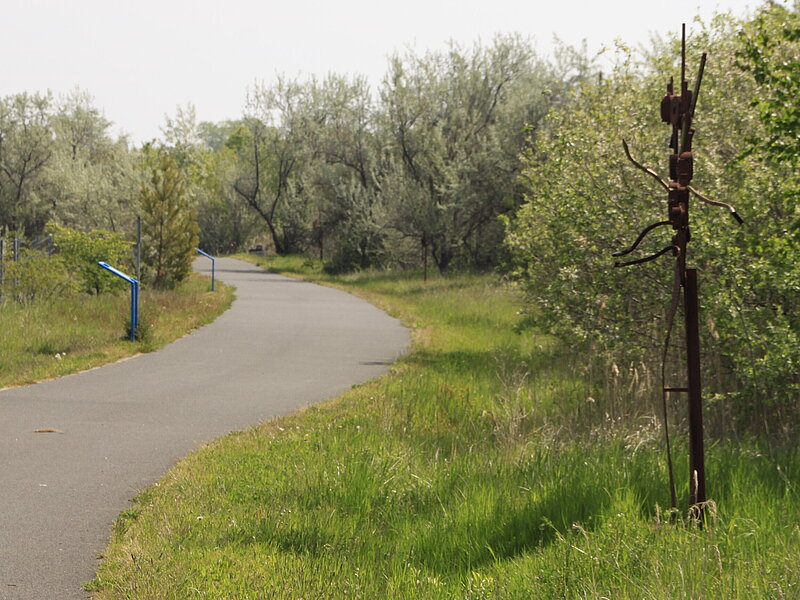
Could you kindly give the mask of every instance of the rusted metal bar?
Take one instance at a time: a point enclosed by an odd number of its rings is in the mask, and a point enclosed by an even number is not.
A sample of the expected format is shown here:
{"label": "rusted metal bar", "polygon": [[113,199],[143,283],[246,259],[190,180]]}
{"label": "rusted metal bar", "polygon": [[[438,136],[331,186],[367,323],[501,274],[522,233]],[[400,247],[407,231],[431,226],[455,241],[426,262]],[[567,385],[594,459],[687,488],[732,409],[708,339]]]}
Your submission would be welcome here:
{"label": "rusted metal bar", "polygon": [[706,491],[704,461],[704,451],[701,374],[697,273],[697,269],[687,269],[684,290],[687,362],[689,402],[689,438],[690,510],[693,518],[701,519],[703,512],[703,505],[706,501]]}
{"label": "rusted metal bar", "polygon": [[623,262],[615,262],[614,267],[622,267],[643,264],[654,260],[671,251],[674,253],[679,252],[679,247],[673,244],[672,246],[668,246],[657,252],[649,256],[634,260]]}
{"label": "rusted metal bar", "polygon": [[627,157],[631,163],[641,170],[650,175],[658,181],[661,186],[668,192],[669,190],[669,185],[661,179],[661,178],[656,172],[649,168],[643,165],[634,159],[631,154],[627,142],[623,137],[622,144]]}
{"label": "rusted metal bar", "polygon": [[670,225],[670,221],[663,221],[652,224],[643,230],[630,248],[620,251],[614,252],[611,256],[618,257],[623,256],[628,254],[635,250],[647,234],[654,229],[661,226]]}
{"label": "rusted metal bar", "polygon": [[721,207],[727,208],[735,220],[741,225],[743,224],[743,219],[738,214],[733,206],[727,203],[710,199],[699,192],[691,186],[687,186],[689,191],[700,200],[708,204]]}

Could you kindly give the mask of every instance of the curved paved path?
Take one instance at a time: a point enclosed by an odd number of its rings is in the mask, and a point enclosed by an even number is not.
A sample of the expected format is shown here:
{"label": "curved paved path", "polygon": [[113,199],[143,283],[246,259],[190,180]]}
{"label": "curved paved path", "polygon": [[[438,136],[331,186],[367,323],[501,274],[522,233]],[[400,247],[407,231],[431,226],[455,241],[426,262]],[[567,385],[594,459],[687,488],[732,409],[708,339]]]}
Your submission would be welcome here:
{"label": "curved paved path", "polygon": [[[105,547],[112,522],[138,490],[152,483],[180,458],[204,442],[332,396],[382,373],[408,347],[408,333],[400,324],[366,302],[342,292],[270,274],[241,261],[218,259],[217,277],[237,287],[237,298],[232,308],[211,324],[159,351],[94,370],[43,383],[0,391],[0,600],[87,598],[80,585],[94,576],[98,553]],[[38,428],[56,428],[63,433],[33,433]],[[203,269],[211,265],[206,259],[196,264]]]}

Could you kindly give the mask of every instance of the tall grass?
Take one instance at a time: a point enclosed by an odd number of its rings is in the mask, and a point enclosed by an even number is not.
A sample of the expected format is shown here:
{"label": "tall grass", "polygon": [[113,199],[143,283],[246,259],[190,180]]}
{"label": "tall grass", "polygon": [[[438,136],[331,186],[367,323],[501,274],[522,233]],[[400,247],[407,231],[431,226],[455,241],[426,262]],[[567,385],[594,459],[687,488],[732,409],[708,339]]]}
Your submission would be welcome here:
{"label": "tall grass", "polygon": [[135,342],[128,341],[130,300],[126,294],[77,295],[26,304],[7,302],[0,305],[0,388],[61,376],[90,368],[142,352],[151,351],[214,319],[229,306],[233,297],[233,289],[224,286],[216,293],[208,292],[208,279],[195,274],[175,290],[161,291],[145,288],[140,298],[141,324],[140,338]]}
{"label": "tall grass", "polygon": [[[722,442],[710,447],[707,459],[711,497],[704,529],[685,519],[686,505],[675,515],[666,510],[670,500],[657,420],[611,418],[595,389],[580,378],[569,351],[552,339],[520,327],[514,293],[483,276],[430,280],[385,273],[339,278],[336,283],[375,298],[417,329],[414,349],[386,377],[358,388],[336,400],[219,440],[188,458],[139,498],[115,525],[114,538],[91,588],[102,598],[590,598],[791,598],[800,596],[799,455],[795,449],[760,451],[757,443],[746,447]],[[679,482],[688,480],[685,461],[679,461]]]}

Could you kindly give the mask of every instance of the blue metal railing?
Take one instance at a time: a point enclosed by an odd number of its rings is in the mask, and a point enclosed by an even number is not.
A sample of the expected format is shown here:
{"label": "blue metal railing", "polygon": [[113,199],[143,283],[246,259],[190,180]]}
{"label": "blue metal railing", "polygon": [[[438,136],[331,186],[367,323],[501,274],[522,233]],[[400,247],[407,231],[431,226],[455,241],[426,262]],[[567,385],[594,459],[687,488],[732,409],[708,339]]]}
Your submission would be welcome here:
{"label": "blue metal railing", "polygon": [[138,320],[139,312],[138,308],[139,292],[139,281],[104,262],[100,260],[97,264],[117,276],[123,279],[131,284],[131,318],[130,337],[131,341],[135,341],[135,332],[138,325]]}
{"label": "blue metal railing", "polygon": [[202,255],[208,258],[212,261],[212,277],[211,290],[214,291],[215,289],[215,258],[209,254],[203,251],[198,248],[195,248],[196,251]]}

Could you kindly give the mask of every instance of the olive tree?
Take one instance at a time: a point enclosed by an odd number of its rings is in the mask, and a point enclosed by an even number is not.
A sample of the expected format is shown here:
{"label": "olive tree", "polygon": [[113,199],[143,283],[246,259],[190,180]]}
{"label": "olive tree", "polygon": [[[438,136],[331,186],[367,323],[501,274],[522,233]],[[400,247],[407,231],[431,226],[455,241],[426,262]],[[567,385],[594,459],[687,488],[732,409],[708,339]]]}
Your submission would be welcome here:
{"label": "olive tree", "polygon": [[43,171],[53,155],[53,133],[50,121],[52,99],[50,95],[20,93],[0,99],[0,229],[21,232],[40,232],[47,220],[47,206],[40,193]]}
{"label": "olive tree", "polygon": [[489,47],[478,44],[467,50],[452,42],[447,52],[431,53],[421,57],[410,54],[393,57],[381,91],[381,126],[383,138],[393,156],[393,189],[406,187],[410,190],[404,203],[390,200],[394,226],[407,237],[428,248],[440,271],[445,272],[456,259],[475,265],[494,262],[503,235],[497,216],[513,210],[519,198],[516,177],[521,166],[519,155],[524,146],[526,125],[535,125],[548,110],[549,100],[545,92],[553,83],[553,74],[544,62],[535,57],[530,42],[517,37],[497,37]]}

